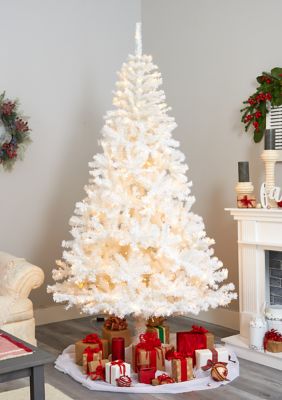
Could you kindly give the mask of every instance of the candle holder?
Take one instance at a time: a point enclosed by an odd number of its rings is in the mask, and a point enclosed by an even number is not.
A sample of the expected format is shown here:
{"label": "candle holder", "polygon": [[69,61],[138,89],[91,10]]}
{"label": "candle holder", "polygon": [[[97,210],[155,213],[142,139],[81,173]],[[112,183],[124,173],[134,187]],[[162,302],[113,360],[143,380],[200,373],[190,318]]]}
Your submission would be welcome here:
{"label": "candle holder", "polygon": [[264,162],[265,166],[265,185],[266,193],[268,197],[268,206],[271,208],[277,208],[278,206],[276,201],[272,199],[268,196],[275,186],[275,165],[279,158],[279,154],[277,150],[264,150],[262,154],[261,153],[261,158]]}
{"label": "candle holder", "polygon": [[123,337],[116,337],[112,338],[112,359],[113,361],[118,360],[125,360],[125,342]]}
{"label": "candle holder", "polygon": [[241,162],[238,162],[238,169],[239,181],[236,185],[235,190],[237,194],[237,204],[238,208],[255,208],[256,206],[256,200],[253,193],[254,191],[254,187],[252,183],[249,178],[249,163],[245,161]]}
{"label": "candle holder", "polygon": [[264,150],[260,158],[264,161],[265,167],[265,184],[266,194],[268,197],[268,206],[271,208],[278,208],[277,202],[269,197],[269,193],[274,189],[275,185],[275,165],[279,158],[279,154],[277,150],[275,150],[275,142],[276,136],[275,129],[266,129],[265,132]]}

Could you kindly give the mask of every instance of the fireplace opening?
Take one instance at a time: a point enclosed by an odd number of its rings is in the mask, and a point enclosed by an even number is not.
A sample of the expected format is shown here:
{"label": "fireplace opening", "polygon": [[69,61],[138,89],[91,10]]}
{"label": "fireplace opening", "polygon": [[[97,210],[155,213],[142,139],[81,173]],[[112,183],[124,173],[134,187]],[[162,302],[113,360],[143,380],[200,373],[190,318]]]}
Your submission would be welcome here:
{"label": "fireplace opening", "polygon": [[266,303],[273,305],[278,305],[276,306],[282,305],[282,251],[265,251],[266,271]]}

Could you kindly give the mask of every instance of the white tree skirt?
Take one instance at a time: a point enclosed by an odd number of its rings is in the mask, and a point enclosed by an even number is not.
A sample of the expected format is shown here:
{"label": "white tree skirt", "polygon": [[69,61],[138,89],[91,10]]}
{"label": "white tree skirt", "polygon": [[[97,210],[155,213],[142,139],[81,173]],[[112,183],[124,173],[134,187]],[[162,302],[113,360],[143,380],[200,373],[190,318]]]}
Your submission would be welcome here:
{"label": "white tree skirt", "polygon": [[[229,381],[219,382],[215,382],[210,376],[210,371],[195,370],[196,379],[179,383],[161,385],[155,386],[138,383],[137,374],[131,374],[132,381],[132,386],[124,388],[111,385],[103,381],[93,381],[82,372],[82,368],[75,363],[75,346],[70,344],[57,359],[55,363],[56,369],[69,375],[74,379],[90,390],[115,392],[138,393],[180,393],[199,390],[213,389],[218,387],[221,385],[225,385],[232,381],[239,376],[239,363],[235,354],[231,352],[231,359],[237,362],[236,363],[230,362],[228,364],[228,377]],[[131,363],[131,345],[126,350],[126,361]],[[170,375],[171,371],[170,362],[166,360],[166,373]],[[156,377],[164,372],[162,371],[157,371]]]}

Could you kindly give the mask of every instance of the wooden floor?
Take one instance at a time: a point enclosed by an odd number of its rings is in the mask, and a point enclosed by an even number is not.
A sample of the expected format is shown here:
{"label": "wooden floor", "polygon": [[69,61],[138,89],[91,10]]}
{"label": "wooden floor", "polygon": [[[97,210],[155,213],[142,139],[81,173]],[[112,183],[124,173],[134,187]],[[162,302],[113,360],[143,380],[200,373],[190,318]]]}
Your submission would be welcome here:
{"label": "wooden floor", "polygon": [[[52,365],[46,366],[45,373],[46,381],[60,390],[74,400],[107,400],[111,399],[120,400],[169,400],[173,399],[180,400],[188,399],[193,400],[259,400],[263,399],[274,400],[282,400],[282,372],[274,369],[269,368],[250,362],[244,360],[240,360],[240,377],[228,385],[212,390],[193,392],[181,394],[162,394],[154,395],[142,394],[138,395],[134,394],[95,392],[90,391],[79,384],[66,375],[57,371]],[[90,332],[96,332],[100,334],[101,324],[91,321],[91,318],[83,318],[70,321],[65,321],[37,327],[37,337],[39,346],[56,355],[58,355],[66,347]],[[190,329],[194,321],[186,318],[172,318],[169,323],[172,332],[179,330]],[[205,324],[206,327],[215,334],[218,342],[223,337],[238,333],[233,331],[213,325]],[[29,383],[25,380],[20,380],[0,385],[0,391],[20,387]]]}

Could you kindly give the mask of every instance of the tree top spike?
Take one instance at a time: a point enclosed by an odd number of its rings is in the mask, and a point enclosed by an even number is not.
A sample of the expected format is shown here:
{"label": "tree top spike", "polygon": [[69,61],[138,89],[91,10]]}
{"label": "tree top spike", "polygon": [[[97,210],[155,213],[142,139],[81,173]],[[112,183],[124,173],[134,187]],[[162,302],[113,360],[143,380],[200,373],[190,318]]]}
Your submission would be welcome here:
{"label": "tree top spike", "polygon": [[137,24],[136,22],[135,40],[135,55],[140,57],[142,54],[142,34],[141,29],[142,25],[139,21]]}

